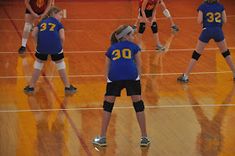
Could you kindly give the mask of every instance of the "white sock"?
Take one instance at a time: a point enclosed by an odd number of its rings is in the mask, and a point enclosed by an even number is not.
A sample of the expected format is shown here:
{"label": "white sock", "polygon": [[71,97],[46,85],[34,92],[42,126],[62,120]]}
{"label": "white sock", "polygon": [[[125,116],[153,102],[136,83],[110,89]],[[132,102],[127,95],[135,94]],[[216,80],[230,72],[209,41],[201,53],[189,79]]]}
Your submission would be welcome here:
{"label": "white sock", "polygon": [[186,79],[188,79],[188,75],[184,74],[183,74]]}
{"label": "white sock", "polygon": [[22,41],[22,46],[25,47],[26,47],[27,39],[23,38]]}

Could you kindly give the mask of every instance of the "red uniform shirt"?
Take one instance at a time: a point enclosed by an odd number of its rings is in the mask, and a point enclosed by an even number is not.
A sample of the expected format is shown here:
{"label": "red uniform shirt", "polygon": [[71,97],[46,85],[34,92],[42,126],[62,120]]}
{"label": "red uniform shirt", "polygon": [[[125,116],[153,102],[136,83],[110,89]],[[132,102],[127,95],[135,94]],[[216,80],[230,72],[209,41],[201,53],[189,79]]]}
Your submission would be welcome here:
{"label": "red uniform shirt", "polygon": [[[158,2],[158,0],[148,0],[145,10],[153,10],[154,8]],[[140,0],[139,3],[140,8],[141,8],[144,0]]]}
{"label": "red uniform shirt", "polygon": [[44,12],[47,7],[48,3],[48,0],[30,0],[29,3],[31,7],[35,13],[40,14]]}

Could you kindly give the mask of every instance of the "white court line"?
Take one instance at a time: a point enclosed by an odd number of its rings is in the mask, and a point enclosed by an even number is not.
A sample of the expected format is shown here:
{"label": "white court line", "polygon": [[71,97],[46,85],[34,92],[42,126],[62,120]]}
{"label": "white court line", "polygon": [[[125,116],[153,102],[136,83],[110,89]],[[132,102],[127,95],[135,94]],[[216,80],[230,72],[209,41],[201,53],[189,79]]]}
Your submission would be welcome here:
{"label": "white court line", "polygon": [[[86,74],[88,75],[85,74],[81,75],[68,75],[69,78],[83,78],[100,77],[104,77],[104,75],[102,74],[90,74],[92,75]],[[181,75],[182,73],[182,72],[180,73],[147,73],[141,75],[143,76],[164,76]],[[189,74],[193,75],[197,75],[214,74],[221,74],[232,73],[232,71],[219,71],[215,72],[211,71],[213,72],[194,72]],[[7,79],[24,78],[28,78],[32,76],[24,76],[20,75],[22,76],[0,76],[0,79]],[[58,76],[42,76],[40,77],[53,78],[61,78]]]}
{"label": "white court line", "polygon": [[[98,53],[104,53],[107,51],[105,50],[84,50],[72,51],[68,51],[64,50],[64,53],[67,54],[83,54]],[[180,49],[176,48],[178,49],[169,49],[167,52],[173,51],[176,52],[188,51],[192,51],[196,49],[194,48],[178,48]],[[0,53],[1,54],[18,54],[18,52],[14,51],[5,52],[3,51],[1,52]],[[219,50],[219,48],[205,48],[204,50],[206,51],[210,51]],[[156,52],[156,50],[152,49],[153,50],[149,49],[145,49],[147,50],[142,50],[142,52]],[[235,50],[235,47],[229,47],[230,50]]]}
{"label": "white court line", "polygon": [[[58,109],[60,108],[54,109],[25,109],[17,110],[19,109],[13,110],[0,110],[0,113],[14,113],[31,112],[43,112],[60,111],[79,111],[96,110],[103,110],[103,108],[101,107],[85,107],[81,108],[72,108]],[[146,109],[150,109],[165,108],[183,108],[200,107],[235,107],[235,104],[204,104],[202,105],[165,105],[149,106],[145,106]],[[133,109],[133,107],[129,106],[130,107],[126,106],[128,107],[114,107],[114,111],[116,109]]]}
{"label": "white court line", "polygon": [[[62,20],[67,21],[134,21],[137,19],[135,18],[112,18],[108,19],[107,17],[107,19],[103,18],[66,18]],[[177,16],[173,17],[175,19],[173,20],[178,20],[193,19],[197,19],[197,17],[196,16],[180,17],[175,17]],[[6,18],[0,18],[0,20],[5,21],[12,20],[17,21],[21,21],[25,19],[21,18],[14,18],[10,19]],[[158,20],[169,20],[165,17],[157,17],[159,18],[155,18]],[[228,18],[234,18],[235,16],[235,15],[227,15]]]}

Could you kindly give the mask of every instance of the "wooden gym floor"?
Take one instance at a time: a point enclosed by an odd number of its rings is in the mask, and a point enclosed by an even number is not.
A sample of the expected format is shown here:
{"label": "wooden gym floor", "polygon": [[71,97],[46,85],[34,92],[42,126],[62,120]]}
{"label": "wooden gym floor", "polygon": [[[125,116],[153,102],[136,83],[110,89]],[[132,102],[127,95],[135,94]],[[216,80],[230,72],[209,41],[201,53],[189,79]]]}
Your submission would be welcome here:
{"label": "wooden gym floor", "polygon": [[[159,9],[157,13],[161,41],[168,47],[166,53],[158,53],[154,50],[154,44],[149,27],[143,37],[144,45],[142,54],[143,64],[142,89],[143,97],[146,107],[147,131],[152,142],[149,148],[139,148],[140,132],[132,105],[130,100],[123,90],[122,97],[117,99],[107,135],[109,145],[105,148],[94,148],[91,142],[92,138],[99,134],[101,123],[103,96],[105,91],[104,64],[104,54],[109,45],[109,36],[114,29],[121,24],[133,24],[137,15],[138,2],[127,0],[121,1],[117,0],[107,1],[102,0],[86,1],[73,0],[65,1],[56,1],[56,5],[67,10],[67,19],[62,20],[66,29],[65,58],[68,73],[72,84],[78,87],[78,92],[73,96],[64,96],[63,85],[53,64],[49,60],[45,66],[40,79],[37,84],[35,96],[26,96],[22,90],[29,80],[32,73],[35,46],[31,37],[28,42],[26,57],[20,57],[17,52],[21,42],[21,38],[24,21],[24,15],[25,7],[23,2],[15,0],[11,1],[2,0],[0,4],[0,90],[0,156],[7,156],[58,156],[62,155],[69,156],[174,156],[235,156],[235,123],[235,84],[232,79],[232,74],[229,69],[214,42],[210,42],[190,77],[190,82],[185,85],[177,83],[176,79],[186,68],[201,30],[200,26],[196,22],[197,8],[202,0],[184,0],[176,1],[164,0],[181,31],[175,35],[171,34],[169,21],[163,17]],[[224,3],[228,17],[228,22],[224,27],[225,36],[235,63],[235,0],[220,0]]]}

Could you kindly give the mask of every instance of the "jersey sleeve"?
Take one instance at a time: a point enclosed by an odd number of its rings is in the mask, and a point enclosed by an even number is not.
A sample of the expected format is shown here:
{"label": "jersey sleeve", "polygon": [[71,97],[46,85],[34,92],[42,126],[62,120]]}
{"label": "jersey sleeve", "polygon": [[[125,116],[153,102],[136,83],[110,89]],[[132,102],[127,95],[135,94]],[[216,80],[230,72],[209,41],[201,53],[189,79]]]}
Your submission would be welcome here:
{"label": "jersey sleeve", "polygon": [[63,27],[62,23],[59,22],[57,23],[58,27],[58,32],[60,29],[64,29],[64,25]]}
{"label": "jersey sleeve", "polygon": [[219,4],[221,5],[221,11],[222,13],[225,9],[223,4]]}
{"label": "jersey sleeve", "polygon": [[138,45],[134,44],[133,45],[133,51],[134,55],[141,51],[140,47]]}
{"label": "jersey sleeve", "polygon": [[105,54],[107,57],[111,59],[112,47],[110,47]]}
{"label": "jersey sleeve", "polygon": [[201,11],[203,12],[204,10],[204,3],[200,5],[197,10],[198,12]]}

